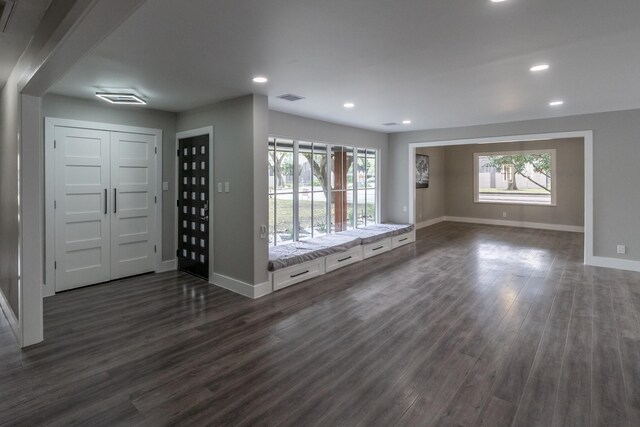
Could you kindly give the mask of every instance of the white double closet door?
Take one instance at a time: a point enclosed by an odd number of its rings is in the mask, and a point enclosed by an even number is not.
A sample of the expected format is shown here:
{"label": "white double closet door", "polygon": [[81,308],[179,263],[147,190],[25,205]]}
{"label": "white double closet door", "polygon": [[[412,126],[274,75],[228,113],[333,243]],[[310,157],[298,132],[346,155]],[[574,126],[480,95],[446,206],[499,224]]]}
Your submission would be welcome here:
{"label": "white double closet door", "polygon": [[155,270],[155,238],[154,234],[156,215],[156,137],[151,135],[55,126],[55,275],[56,291],[60,291],[112,280]]}

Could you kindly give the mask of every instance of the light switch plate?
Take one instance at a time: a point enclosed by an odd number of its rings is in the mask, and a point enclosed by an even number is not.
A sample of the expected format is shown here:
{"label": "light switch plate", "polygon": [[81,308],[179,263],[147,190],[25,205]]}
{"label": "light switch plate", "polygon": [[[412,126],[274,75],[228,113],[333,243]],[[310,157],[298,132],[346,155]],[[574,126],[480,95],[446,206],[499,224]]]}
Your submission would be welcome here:
{"label": "light switch plate", "polygon": [[218,193],[222,193],[223,189],[223,185],[222,182],[219,182],[217,186]]}
{"label": "light switch plate", "polygon": [[225,182],[224,185],[225,192],[228,193],[230,192],[230,186],[229,182]]}
{"label": "light switch plate", "polygon": [[169,182],[164,181],[162,184],[162,187],[163,191],[168,191],[169,189]]}

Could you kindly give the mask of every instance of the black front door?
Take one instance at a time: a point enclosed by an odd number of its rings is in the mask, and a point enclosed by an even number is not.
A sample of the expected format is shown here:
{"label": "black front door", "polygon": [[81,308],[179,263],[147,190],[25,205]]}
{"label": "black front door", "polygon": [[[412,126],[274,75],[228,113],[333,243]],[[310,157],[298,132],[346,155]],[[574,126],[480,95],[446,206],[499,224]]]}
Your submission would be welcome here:
{"label": "black front door", "polygon": [[209,157],[209,135],[203,135],[179,140],[178,155],[179,160],[178,225],[178,269],[208,280],[209,276]]}

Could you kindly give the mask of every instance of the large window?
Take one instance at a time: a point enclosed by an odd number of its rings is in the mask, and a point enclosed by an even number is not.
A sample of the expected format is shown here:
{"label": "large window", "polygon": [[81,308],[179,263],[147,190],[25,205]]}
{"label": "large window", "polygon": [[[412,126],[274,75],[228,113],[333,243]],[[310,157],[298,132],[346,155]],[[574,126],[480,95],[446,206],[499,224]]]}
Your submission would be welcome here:
{"label": "large window", "polygon": [[276,245],[368,225],[377,222],[377,150],[367,149],[277,138],[270,138],[268,158],[269,202],[269,245]]}
{"label": "large window", "polygon": [[540,205],[556,205],[555,191],[556,183],[555,150],[546,150],[488,153],[474,153],[475,171],[474,194],[476,203],[494,203]]}

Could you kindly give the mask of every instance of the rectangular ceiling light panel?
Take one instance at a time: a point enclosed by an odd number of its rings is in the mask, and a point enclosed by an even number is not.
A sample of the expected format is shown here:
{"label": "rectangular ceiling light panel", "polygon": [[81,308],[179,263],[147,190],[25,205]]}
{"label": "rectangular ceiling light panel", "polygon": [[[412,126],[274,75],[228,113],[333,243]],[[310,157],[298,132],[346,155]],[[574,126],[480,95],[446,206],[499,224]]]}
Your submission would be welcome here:
{"label": "rectangular ceiling light panel", "polygon": [[96,96],[110,103],[114,104],[137,105],[142,105],[146,104],[146,101],[139,97],[133,94],[119,93],[96,93]]}

